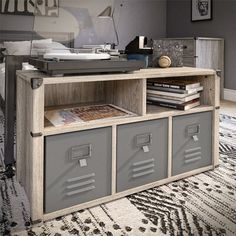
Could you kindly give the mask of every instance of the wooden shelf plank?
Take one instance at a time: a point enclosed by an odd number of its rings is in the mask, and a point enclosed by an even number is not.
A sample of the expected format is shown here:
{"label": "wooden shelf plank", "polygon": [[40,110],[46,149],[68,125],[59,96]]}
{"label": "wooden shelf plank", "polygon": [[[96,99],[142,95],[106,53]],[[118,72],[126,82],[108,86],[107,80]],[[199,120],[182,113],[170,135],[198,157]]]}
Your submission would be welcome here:
{"label": "wooden shelf plank", "polygon": [[166,118],[172,116],[182,115],[195,113],[199,112],[210,111],[214,109],[214,106],[202,105],[199,106],[186,111],[176,110],[168,108],[161,107],[159,106],[147,105],[147,114],[143,116],[133,116],[121,118],[113,118],[100,120],[96,120],[88,122],[78,123],[73,124],[64,126],[60,126],[56,127],[54,126],[48,121],[45,122],[44,133],[45,136],[71,132],[74,132],[88,129],[99,128],[108,126],[125,124],[130,123],[139,122],[147,120],[162,118]]}
{"label": "wooden shelf plank", "polygon": [[187,114],[195,113],[199,112],[210,111],[214,109],[214,107],[209,105],[201,105],[191,109],[185,111],[181,110],[179,110],[168,108],[152,105],[147,105],[147,116],[149,120],[152,117],[156,117],[158,113],[160,116],[160,114],[167,117],[171,116],[175,116]]}
{"label": "wooden shelf plank", "polygon": [[51,77],[37,71],[17,71],[17,75],[26,81],[30,82],[31,78],[43,78],[43,82],[46,86],[46,84],[52,84],[73,83],[84,82],[107,81],[126,80],[139,79],[154,78],[173,77],[194,76],[198,76],[215,75],[215,71],[211,69],[207,69],[187,67],[173,67],[169,68],[156,68],[140,69],[142,70],[126,73],[113,73],[105,74],[97,75],[99,74],[83,75],[79,75],[60,77],[55,76]]}

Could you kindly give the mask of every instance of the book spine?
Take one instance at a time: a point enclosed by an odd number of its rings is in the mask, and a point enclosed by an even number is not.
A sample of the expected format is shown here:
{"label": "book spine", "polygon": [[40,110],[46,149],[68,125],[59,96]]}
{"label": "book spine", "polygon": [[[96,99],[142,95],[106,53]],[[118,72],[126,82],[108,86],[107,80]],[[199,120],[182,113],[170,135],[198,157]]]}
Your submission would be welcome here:
{"label": "book spine", "polygon": [[163,91],[182,94],[187,94],[188,92],[188,91],[180,89],[175,89],[171,88],[163,87],[149,86],[148,84],[147,88],[151,90],[158,91]]}
{"label": "book spine", "polygon": [[147,84],[148,85],[157,87],[162,88],[169,88],[174,89],[185,90],[189,90],[194,89],[200,87],[200,83],[188,84],[187,85],[181,84],[183,85],[179,84],[173,84],[153,82],[148,81]]}
{"label": "book spine", "polygon": [[180,110],[184,110],[184,105],[179,104],[175,104],[163,102],[153,101],[148,100],[148,104],[152,105],[156,105],[164,107],[176,109]]}
{"label": "book spine", "polygon": [[177,93],[162,91],[157,90],[153,90],[147,89],[147,94],[151,95],[150,96],[154,95],[167,96],[174,98],[183,98],[189,95],[187,94]]}
{"label": "book spine", "polygon": [[171,99],[165,99],[157,97],[149,96],[148,95],[147,100],[154,101],[163,102],[167,103],[166,102],[168,103],[179,104],[186,103],[184,101],[180,101]]}
{"label": "book spine", "polygon": [[184,85],[174,85],[162,83],[155,83],[152,85],[163,88],[168,88],[177,89],[186,90],[186,86]]}
{"label": "book spine", "polygon": [[152,82],[148,81],[147,84],[147,85],[152,86],[154,86],[154,82]]}

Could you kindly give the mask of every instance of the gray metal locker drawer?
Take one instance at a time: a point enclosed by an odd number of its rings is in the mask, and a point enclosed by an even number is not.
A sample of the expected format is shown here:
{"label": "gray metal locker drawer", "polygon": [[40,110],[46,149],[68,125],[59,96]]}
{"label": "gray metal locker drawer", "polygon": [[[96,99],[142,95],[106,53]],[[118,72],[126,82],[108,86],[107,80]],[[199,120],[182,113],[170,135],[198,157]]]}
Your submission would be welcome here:
{"label": "gray metal locker drawer", "polygon": [[179,174],[210,165],[212,164],[212,112],[202,112],[188,115],[178,116],[173,118],[173,150],[172,171],[172,175],[176,175]]}
{"label": "gray metal locker drawer", "polygon": [[103,128],[64,134],[45,137],[45,193],[44,197],[45,201],[44,208],[45,213],[47,213],[58,210],[106,196],[111,194],[111,136],[111,127]]}
{"label": "gray metal locker drawer", "polygon": [[163,179],[167,177],[167,159],[168,131],[168,119],[160,119],[158,120],[148,121],[129,124],[123,125],[118,126],[117,131],[117,192],[119,192],[136,187]]}

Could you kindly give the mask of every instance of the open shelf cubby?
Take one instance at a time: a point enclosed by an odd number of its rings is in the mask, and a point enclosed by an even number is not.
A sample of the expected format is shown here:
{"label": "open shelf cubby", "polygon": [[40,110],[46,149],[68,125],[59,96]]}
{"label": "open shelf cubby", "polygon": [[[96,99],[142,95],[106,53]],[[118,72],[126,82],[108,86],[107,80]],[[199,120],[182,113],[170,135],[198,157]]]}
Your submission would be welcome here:
{"label": "open shelf cubby", "polygon": [[[99,123],[108,121],[119,118],[119,119],[136,116],[143,115],[145,111],[144,98],[141,96],[144,92],[143,80],[139,79],[133,80],[105,81],[89,82],[70,83],[54,84],[49,84],[45,85],[44,110],[46,111],[53,110],[57,110],[82,107],[93,106],[95,107],[99,105],[109,106],[115,110],[119,111],[124,113],[124,116],[113,117],[111,116],[104,119],[96,118],[92,119],[85,122],[92,123]],[[56,127],[45,118],[44,123],[45,130],[47,131],[51,130]],[[84,126],[86,123],[73,123],[72,126]],[[90,114],[92,116],[91,111]]]}
{"label": "open shelf cubby", "polygon": [[[195,76],[175,77],[169,77],[165,78],[166,80],[171,79],[176,79],[176,80],[184,78],[184,79],[191,80],[196,82],[200,82],[200,86],[204,87],[203,88],[203,89],[200,93],[200,98],[199,96],[200,104],[200,105],[190,109],[188,112],[194,112],[199,109],[208,108],[212,108],[216,105],[216,101],[217,97],[216,96],[216,92],[218,95],[218,91],[216,91],[217,86],[211,76],[209,76],[195,75]],[[146,110],[146,114],[149,115],[172,112],[177,115],[183,111],[176,109],[169,108],[163,107],[157,105],[153,105],[147,104]],[[147,82],[157,81],[159,79],[155,78],[149,78],[148,77]]]}

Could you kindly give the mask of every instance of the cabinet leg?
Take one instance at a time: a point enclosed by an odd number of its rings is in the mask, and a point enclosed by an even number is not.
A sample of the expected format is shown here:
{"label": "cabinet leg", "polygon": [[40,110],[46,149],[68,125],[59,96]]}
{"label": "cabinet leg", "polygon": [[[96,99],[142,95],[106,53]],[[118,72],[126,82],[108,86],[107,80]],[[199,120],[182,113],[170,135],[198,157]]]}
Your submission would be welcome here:
{"label": "cabinet leg", "polygon": [[35,226],[39,226],[43,225],[43,220],[42,219],[34,220],[34,222],[31,218],[31,226],[32,224],[35,228]]}
{"label": "cabinet leg", "polygon": [[8,164],[10,165],[6,165],[5,170],[5,172],[4,172],[7,178],[11,178],[15,176],[15,172],[16,170],[14,164]]}

